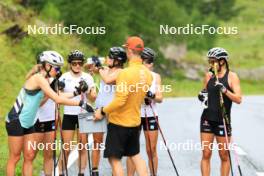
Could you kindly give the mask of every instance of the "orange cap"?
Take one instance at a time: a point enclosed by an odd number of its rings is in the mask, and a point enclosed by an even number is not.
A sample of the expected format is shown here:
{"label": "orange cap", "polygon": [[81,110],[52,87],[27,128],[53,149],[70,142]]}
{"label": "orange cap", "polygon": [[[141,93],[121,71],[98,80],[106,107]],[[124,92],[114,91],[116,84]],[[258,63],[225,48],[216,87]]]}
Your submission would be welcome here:
{"label": "orange cap", "polygon": [[141,51],[145,50],[144,49],[144,43],[143,41],[140,37],[134,36],[130,37],[129,37],[126,42],[123,46],[124,47],[134,50]]}

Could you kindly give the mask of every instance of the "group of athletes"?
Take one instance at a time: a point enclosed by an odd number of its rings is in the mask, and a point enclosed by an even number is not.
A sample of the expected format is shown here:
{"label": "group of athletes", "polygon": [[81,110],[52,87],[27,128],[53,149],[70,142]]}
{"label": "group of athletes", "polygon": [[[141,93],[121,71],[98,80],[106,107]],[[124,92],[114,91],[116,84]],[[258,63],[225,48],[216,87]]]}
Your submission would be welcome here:
{"label": "group of athletes", "polygon": [[[33,162],[38,152],[27,144],[32,143],[42,143],[46,144],[55,142],[59,116],[58,105],[63,105],[63,118],[61,128],[61,135],[63,143],[70,144],[77,134],[77,142],[84,145],[88,143],[88,135],[79,132],[78,115],[83,112],[92,112],[90,104],[95,103],[94,121],[103,126],[107,130],[93,133],[92,163],[91,176],[99,176],[101,144],[105,142],[104,157],[108,159],[112,169],[112,176],[125,176],[121,161],[122,157],[127,156],[127,175],[132,176],[136,173],[141,176],[152,175],[157,175],[158,165],[157,146],[159,125],[156,103],[161,103],[163,99],[161,84],[161,76],[153,71],[156,54],[153,49],[145,47],[142,39],[136,36],[128,37],[125,45],[110,48],[104,64],[96,57],[92,57],[91,62],[87,62],[83,53],[78,50],[71,51],[67,59],[69,71],[61,75],[61,69],[64,63],[63,57],[56,51],[43,51],[38,57],[37,63],[27,75],[26,80],[6,118],[6,129],[8,136],[9,158],[7,163],[6,176],[15,176],[15,168],[23,152],[23,167],[22,172],[24,176],[33,176]],[[222,48],[212,48],[207,55],[210,69],[205,76],[203,89],[198,96],[199,100],[204,104],[204,108],[201,119],[201,142],[213,143],[215,137],[218,143],[225,144],[231,141],[231,127],[230,120],[232,102],[241,103],[241,93],[239,79],[237,75],[229,70],[227,51]],[[54,152],[51,148],[46,148],[43,152],[44,158],[43,171],[45,176],[52,176],[55,167]],[[202,176],[210,176],[210,161],[212,150],[208,147],[204,147],[201,165]],[[221,161],[221,176],[228,176],[230,172],[230,166],[228,150],[219,150]],[[64,151],[64,157],[60,157],[58,164],[59,168],[59,175],[66,175],[66,166],[71,151],[68,144]],[[146,142],[146,149],[148,158],[149,172],[145,162],[140,155],[140,145],[139,141],[141,128],[143,129]],[[79,153],[79,176],[83,176],[88,162],[87,151],[84,147]],[[227,128],[228,141],[226,141],[226,135],[221,114],[219,90],[223,95],[225,108],[228,119]],[[142,85],[135,91],[129,91],[126,86],[119,90],[118,86]],[[93,77],[96,73],[100,78],[99,88],[96,84]],[[148,90],[144,90],[144,86],[148,86]],[[217,70],[213,70],[215,65]]]}

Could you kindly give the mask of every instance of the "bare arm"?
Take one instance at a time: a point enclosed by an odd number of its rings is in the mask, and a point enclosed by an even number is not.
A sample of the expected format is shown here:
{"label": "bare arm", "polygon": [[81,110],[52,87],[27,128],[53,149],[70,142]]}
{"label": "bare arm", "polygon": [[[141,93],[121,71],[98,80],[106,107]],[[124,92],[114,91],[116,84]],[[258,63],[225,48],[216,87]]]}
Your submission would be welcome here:
{"label": "bare arm", "polygon": [[160,103],[162,102],[163,98],[162,91],[161,82],[161,78],[159,74],[155,73],[156,79],[156,83],[157,89],[155,95],[155,100],[154,98],[155,102]]}
{"label": "bare arm", "polygon": [[77,101],[71,100],[63,96],[59,96],[57,93],[52,90],[48,82],[45,78],[40,75],[38,75],[37,74],[36,79],[38,85],[46,95],[54,101],[59,104],[62,104],[72,106],[77,106],[79,105],[79,101]]}
{"label": "bare arm", "polygon": [[[66,98],[70,98],[74,97],[73,93],[61,93],[58,95],[65,97]],[[49,98],[46,94],[45,96],[42,100],[40,104],[40,108],[42,106],[48,101]]]}
{"label": "bare arm", "polygon": [[[59,94],[61,96],[65,97],[66,98],[70,98],[74,97],[74,94],[72,93],[65,93],[60,91]],[[40,106],[43,106],[48,100],[49,98],[46,94],[45,96],[42,100],[40,104]]]}
{"label": "bare arm", "polygon": [[74,93],[72,92],[61,92],[60,90],[59,95],[60,96],[67,98],[73,98],[74,97]]}
{"label": "bare arm", "polygon": [[237,75],[238,74],[232,73],[231,73],[229,78],[230,80],[230,84],[228,85],[230,85],[232,90],[234,91],[232,92],[228,90],[226,90],[228,91],[224,94],[228,97],[234,102],[238,104],[240,104],[242,101],[242,95],[240,85],[240,81]]}
{"label": "bare arm", "polygon": [[108,70],[101,69],[100,68],[99,73],[103,81],[107,84],[115,84],[116,82],[117,77],[120,70],[116,70],[116,71],[110,74],[109,75]]}

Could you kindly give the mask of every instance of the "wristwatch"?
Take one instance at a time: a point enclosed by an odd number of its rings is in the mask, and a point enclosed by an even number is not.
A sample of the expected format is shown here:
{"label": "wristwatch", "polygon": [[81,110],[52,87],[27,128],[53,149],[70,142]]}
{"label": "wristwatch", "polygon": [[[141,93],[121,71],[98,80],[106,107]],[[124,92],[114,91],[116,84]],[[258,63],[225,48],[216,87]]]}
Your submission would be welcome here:
{"label": "wristwatch", "polygon": [[101,113],[104,117],[106,115],[104,111],[103,112],[103,107],[101,107]]}

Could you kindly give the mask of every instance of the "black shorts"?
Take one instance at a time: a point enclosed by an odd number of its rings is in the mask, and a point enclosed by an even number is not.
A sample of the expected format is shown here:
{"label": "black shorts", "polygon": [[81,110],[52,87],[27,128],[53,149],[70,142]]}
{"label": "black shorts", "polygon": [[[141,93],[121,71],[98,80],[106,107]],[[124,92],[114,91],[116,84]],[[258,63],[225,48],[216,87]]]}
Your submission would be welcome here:
{"label": "black shorts", "polygon": [[29,134],[31,134],[35,132],[35,130],[34,126],[27,129],[22,127],[20,122],[19,119],[16,119],[9,122],[6,122],[6,129],[8,136],[23,136]]}
{"label": "black shorts", "polygon": [[43,122],[40,122],[38,119],[34,126],[35,128],[35,132],[37,133],[41,133],[50,132],[55,130],[55,120]]}
{"label": "black shorts", "polygon": [[62,125],[62,130],[76,130],[77,127],[77,129],[79,128],[78,119],[78,115],[70,115],[64,114]]}
{"label": "black shorts", "polygon": [[[203,133],[213,133],[214,135],[224,137],[225,135],[225,131],[223,123],[216,122],[214,121],[210,121],[203,118],[201,118],[200,128],[200,132]],[[230,124],[228,124],[227,127],[227,132],[228,136],[231,136],[232,134],[232,128]]]}
{"label": "black shorts", "polygon": [[109,158],[112,157],[120,159],[124,156],[133,156],[139,153],[140,151],[139,137],[140,135],[140,126],[136,127],[124,127],[110,123],[109,122],[107,129],[107,133],[105,145],[104,156],[105,158]]}
{"label": "black shorts", "polygon": [[[144,118],[146,117],[141,117],[141,128],[142,126],[144,131],[150,130],[148,131],[153,131],[158,130],[158,117],[154,118],[156,117],[150,117]],[[147,118],[147,122],[146,120]]]}

